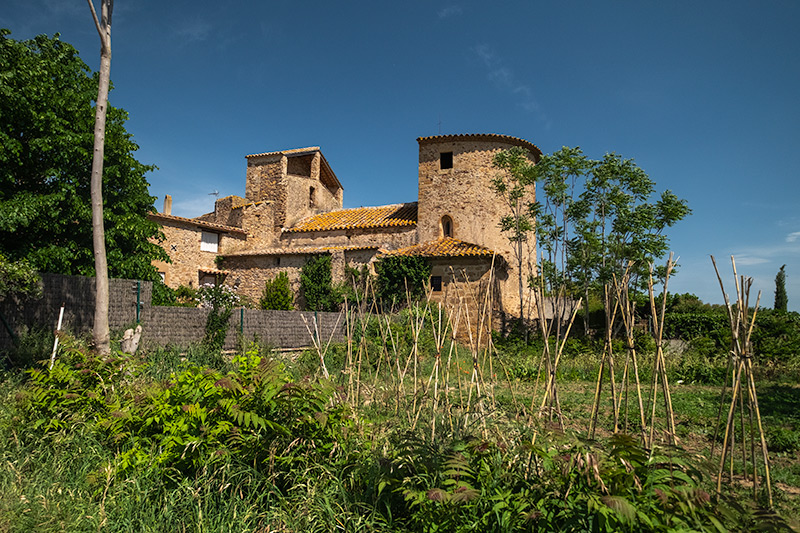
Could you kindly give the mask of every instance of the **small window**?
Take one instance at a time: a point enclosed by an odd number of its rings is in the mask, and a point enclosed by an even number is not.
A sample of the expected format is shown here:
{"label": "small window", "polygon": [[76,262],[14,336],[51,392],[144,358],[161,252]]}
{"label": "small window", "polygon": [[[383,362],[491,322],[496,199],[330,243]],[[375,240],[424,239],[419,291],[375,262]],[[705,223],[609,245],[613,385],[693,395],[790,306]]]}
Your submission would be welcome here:
{"label": "small window", "polygon": [[204,251],[216,253],[218,252],[219,234],[210,232],[202,231],[200,250]]}
{"label": "small window", "polygon": [[453,152],[441,152],[440,155],[440,169],[453,169]]}
{"label": "small window", "polygon": [[315,189],[314,187],[310,187],[309,194],[309,207],[312,208],[315,206]]}
{"label": "small window", "polygon": [[162,283],[165,282],[166,276],[166,272],[159,271],[158,273],[161,281]]}
{"label": "small window", "polygon": [[199,287],[208,286],[217,286],[217,279],[215,275],[208,273],[200,272],[199,277]]}
{"label": "small window", "polygon": [[432,276],[431,279],[431,287],[433,292],[441,292],[442,288],[442,277],[440,276]]}
{"label": "small window", "polygon": [[442,238],[453,237],[453,221],[448,215],[444,215],[441,220],[441,234]]}

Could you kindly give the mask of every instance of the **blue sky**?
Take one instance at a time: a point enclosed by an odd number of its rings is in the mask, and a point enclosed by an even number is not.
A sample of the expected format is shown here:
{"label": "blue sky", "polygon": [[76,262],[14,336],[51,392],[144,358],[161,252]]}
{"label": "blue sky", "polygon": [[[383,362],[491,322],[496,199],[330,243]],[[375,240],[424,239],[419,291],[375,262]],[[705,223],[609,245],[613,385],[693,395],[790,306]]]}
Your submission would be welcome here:
{"label": "blue sky", "polygon": [[[244,195],[245,154],[315,145],[320,147],[345,188],[346,208],[417,200],[417,137],[440,134],[499,133],[525,138],[549,153],[563,146],[579,146],[593,159],[611,151],[634,160],[656,181],[658,190],[669,189],[687,200],[694,213],[670,231],[671,247],[680,259],[681,271],[669,284],[673,292],[694,292],[707,302],[723,301],[708,254],[722,266],[727,290],[733,292],[729,255],[735,255],[739,273],[754,277],[754,294],[762,290],[762,305],[772,307],[775,273],[785,263],[790,309],[800,310],[800,183],[795,155],[800,141],[800,41],[797,37],[800,3],[793,0],[760,2],[726,1],[558,1],[543,2],[417,1],[393,2],[116,1],[112,33],[112,104],[130,112],[128,128],[141,148],[137,159],[160,167],[148,177],[159,208],[165,194],[174,195],[173,214],[195,216],[213,209],[213,193]],[[16,40],[56,32],[79,49],[86,64],[97,70],[100,44],[85,0],[16,0],[0,11],[0,27],[8,27]]]}

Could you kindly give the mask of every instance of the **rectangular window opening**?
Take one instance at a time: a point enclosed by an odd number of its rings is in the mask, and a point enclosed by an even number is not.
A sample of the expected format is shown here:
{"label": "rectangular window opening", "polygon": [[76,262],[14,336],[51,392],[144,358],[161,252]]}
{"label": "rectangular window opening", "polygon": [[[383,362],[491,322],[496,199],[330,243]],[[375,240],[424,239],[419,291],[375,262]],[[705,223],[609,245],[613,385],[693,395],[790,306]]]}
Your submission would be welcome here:
{"label": "rectangular window opening", "polygon": [[204,251],[216,253],[218,252],[219,239],[219,234],[210,232],[202,231],[200,249]]}
{"label": "rectangular window opening", "polygon": [[442,288],[442,277],[440,276],[431,276],[431,287],[433,292],[441,292]]}
{"label": "rectangular window opening", "polygon": [[453,152],[441,152],[440,155],[440,169],[453,169]]}

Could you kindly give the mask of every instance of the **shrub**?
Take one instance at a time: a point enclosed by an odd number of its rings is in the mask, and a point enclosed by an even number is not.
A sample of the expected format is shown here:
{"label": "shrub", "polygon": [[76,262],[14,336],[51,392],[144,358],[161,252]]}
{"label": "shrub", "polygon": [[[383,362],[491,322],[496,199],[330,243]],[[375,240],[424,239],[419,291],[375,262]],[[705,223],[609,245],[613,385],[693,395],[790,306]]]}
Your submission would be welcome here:
{"label": "shrub", "polygon": [[40,278],[27,261],[21,260],[16,262],[8,260],[0,253],[0,302],[8,296],[19,296],[36,297],[40,296],[42,291]]}
{"label": "shrub", "polygon": [[227,334],[228,324],[234,307],[240,303],[239,297],[229,286],[218,284],[220,285],[207,285],[202,287],[199,292],[201,306],[210,309],[206,324],[206,330],[203,344],[212,350],[221,350],[224,345]]}
{"label": "shrub", "polygon": [[184,285],[180,285],[175,291],[177,306],[194,307],[198,305],[199,301],[199,291]]}
{"label": "shrub", "polygon": [[416,256],[387,256],[378,261],[375,266],[377,274],[377,297],[386,303],[397,302],[405,302],[407,289],[412,301],[423,296],[425,285],[429,279],[431,271],[431,266],[424,258]]}
{"label": "shrub", "polygon": [[340,301],[340,296],[332,285],[331,264],[331,255],[326,254],[312,257],[303,267],[301,271],[301,291],[305,299],[305,306],[307,310],[316,311],[337,311]]}
{"label": "shrub", "polygon": [[155,281],[152,285],[152,293],[151,304],[154,306],[174,306],[178,305],[176,291],[170,288],[161,281]]}
{"label": "shrub", "polygon": [[294,308],[293,301],[293,295],[289,283],[288,275],[284,272],[280,272],[273,280],[267,280],[259,303],[260,309],[275,310],[291,310]]}

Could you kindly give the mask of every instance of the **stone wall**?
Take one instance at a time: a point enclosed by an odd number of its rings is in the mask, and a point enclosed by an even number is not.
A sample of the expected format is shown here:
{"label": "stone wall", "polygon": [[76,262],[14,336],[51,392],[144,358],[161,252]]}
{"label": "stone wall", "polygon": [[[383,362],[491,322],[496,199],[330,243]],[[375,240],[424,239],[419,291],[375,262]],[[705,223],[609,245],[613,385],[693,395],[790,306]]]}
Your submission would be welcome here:
{"label": "stone wall", "polygon": [[317,246],[347,246],[351,247],[364,246],[375,246],[390,250],[406,247],[417,243],[417,234],[415,226],[402,226],[400,227],[361,228],[321,231],[287,232],[283,233],[280,238],[282,247]]}
{"label": "stone wall", "polygon": [[285,180],[287,190],[286,211],[284,219],[284,227],[291,227],[301,220],[309,216],[342,208],[342,203],[318,178],[313,177],[290,175]]}
{"label": "stone wall", "polygon": [[228,252],[237,251],[243,247],[245,240],[245,235],[229,233],[219,233],[218,251],[214,252],[201,250],[201,242],[203,229],[191,223],[175,220],[169,221],[161,220],[162,229],[165,239],[161,244],[173,262],[169,263],[157,261],[153,263],[157,270],[164,273],[164,281],[171,289],[183,285],[198,288],[199,280],[199,270],[212,270],[217,268],[215,260],[218,255],[223,255]]}
{"label": "stone wall", "polygon": [[[199,308],[161,307],[151,305],[152,283],[132,280],[111,279],[109,319],[112,337],[119,338],[124,329],[135,325],[137,317],[136,309],[139,302],[139,318],[143,328],[142,346],[150,348],[169,345],[184,346],[199,342],[203,339],[208,310]],[[40,328],[54,330],[57,324],[60,308],[63,302],[65,310],[62,328],[77,335],[90,334],[94,320],[94,278],[48,274],[43,274],[43,298],[16,303],[9,301],[0,303],[0,315],[9,328],[18,335],[27,329]],[[335,341],[344,341],[344,324],[338,313],[246,310],[233,310],[225,347],[229,349],[234,347],[241,332],[246,340],[258,339],[275,347],[290,348],[313,345],[304,318],[313,332],[315,316],[319,324],[319,335],[326,343],[332,334]],[[0,350],[12,346],[13,338],[0,320]]]}
{"label": "stone wall", "polygon": [[480,338],[481,345],[488,341],[492,329],[503,331],[505,327],[505,313],[499,291],[506,275],[506,269],[495,260],[495,268],[492,274],[492,258],[466,258],[431,259],[431,276],[440,276],[442,280],[442,291],[432,292],[431,301],[442,304],[453,319],[457,319],[457,339],[468,345],[472,342],[477,343]]}
{"label": "stone wall", "polygon": [[267,280],[273,280],[279,272],[286,272],[294,295],[296,308],[302,307],[302,302],[299,297],[300,281],[300,271],[307,261],[309,256],[302,254],[286,254],[282,255],[269,253],[259,254],[255,253],[248,255],[227,256],[223,263],[224,268],[232,273],[226,278],[226,284],[236,287],[237,292],[246,296],[257,302],[260,298]]}
{"label": "stone wall", "polygon": [[286,205],[287,195],[285,181],[287,170],[287,158],[281,154],[273,154],[262,156],[247,156],[246,187],[246,197],[249,202],[268,200],[272,202],[275,207],[274,229],[283,228]]}

